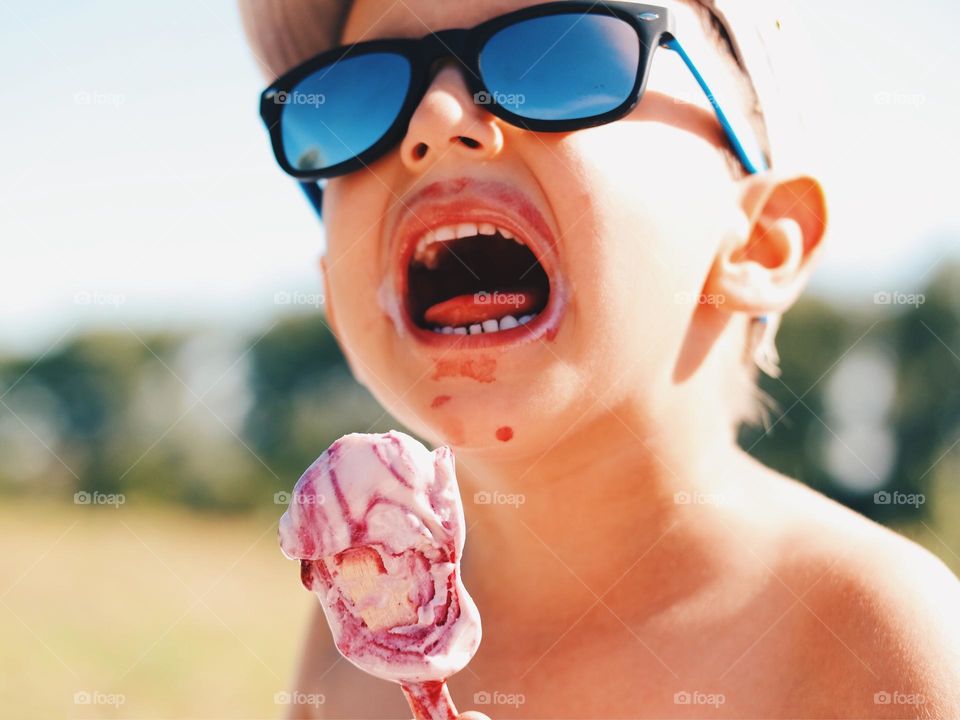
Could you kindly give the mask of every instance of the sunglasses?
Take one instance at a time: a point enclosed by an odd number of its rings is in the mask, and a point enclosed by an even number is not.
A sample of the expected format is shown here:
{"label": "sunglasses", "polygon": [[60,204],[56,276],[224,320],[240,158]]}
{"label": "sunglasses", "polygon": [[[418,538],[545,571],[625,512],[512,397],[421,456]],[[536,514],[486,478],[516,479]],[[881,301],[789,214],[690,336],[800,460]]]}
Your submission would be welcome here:
{"label": "sunglasses", "polygon": [[674,35],[672,17],[666,8],[627,2],[550,2],[498,16],[471,29],[446,29],[418,39],[384,39],[342,46],[320,54],[279,77],[261,95],[260,112],[271,138],[274,154],[281,168],[299,181],[319,215],[323,180],[365,168],[400,144],[413,114],[433,81],[438,60],[455,59],[475,102],[508,124],[535,132],[568,132],[613,122],[629,114],[643,95],[654,50],[660,46],[677,53],[707,97],[732,149],[749,174],[766,169],[767,163],[753,130],[732,103],[723,108],[698,68]]}

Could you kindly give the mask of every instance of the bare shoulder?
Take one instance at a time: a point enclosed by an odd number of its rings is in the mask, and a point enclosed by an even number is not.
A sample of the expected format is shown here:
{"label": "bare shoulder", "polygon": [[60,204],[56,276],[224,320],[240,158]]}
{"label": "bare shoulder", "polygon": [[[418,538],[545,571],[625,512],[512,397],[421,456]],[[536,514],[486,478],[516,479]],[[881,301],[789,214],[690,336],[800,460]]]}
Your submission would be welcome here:
{"label": "bare shoulder", "polygon": [[820,678],[836,688],[833,700],[864,717],[960,717],[960,581],[937,557],[920,546],[795,481],[768,470],[765,505],[778,511],[779,568],[796,594],[804,615],[801,661],[819,670]]}

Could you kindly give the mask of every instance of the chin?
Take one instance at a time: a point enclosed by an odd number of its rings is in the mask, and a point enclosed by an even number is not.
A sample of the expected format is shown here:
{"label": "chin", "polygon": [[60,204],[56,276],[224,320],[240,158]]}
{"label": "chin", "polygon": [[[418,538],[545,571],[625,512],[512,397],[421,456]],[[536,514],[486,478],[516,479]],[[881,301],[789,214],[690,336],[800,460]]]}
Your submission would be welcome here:
{"label": "chin", "polygon": [[[533,456],[544,452],[593,405],[593,397],[577,376],[573,365],[560,360],[540,343],[499,354],[479,350],[434,362],[429,356],[425,362],[386,369],[379,382],[367,386],[387,410],[411,431],[435,444],[450,445],[458,454],[489,453],[504,457]],[[560,346],[563,329],[555,344]]]}

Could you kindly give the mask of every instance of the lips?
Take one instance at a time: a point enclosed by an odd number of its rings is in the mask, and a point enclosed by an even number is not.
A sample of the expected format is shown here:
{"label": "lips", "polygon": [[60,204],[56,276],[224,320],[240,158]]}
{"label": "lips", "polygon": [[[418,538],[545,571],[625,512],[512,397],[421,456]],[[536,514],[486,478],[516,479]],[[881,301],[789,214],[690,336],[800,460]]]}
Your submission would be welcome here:
{"label": "lips", "polygon": [[395,280],[405,326],[420,342],[481,347],[533,339],[557,326],[565,295],[563,283],[557,269],[555,237],[538,208],[524,193],[506,183],[462,178],[431,183],[404,203],[405,207],[394,232]]}

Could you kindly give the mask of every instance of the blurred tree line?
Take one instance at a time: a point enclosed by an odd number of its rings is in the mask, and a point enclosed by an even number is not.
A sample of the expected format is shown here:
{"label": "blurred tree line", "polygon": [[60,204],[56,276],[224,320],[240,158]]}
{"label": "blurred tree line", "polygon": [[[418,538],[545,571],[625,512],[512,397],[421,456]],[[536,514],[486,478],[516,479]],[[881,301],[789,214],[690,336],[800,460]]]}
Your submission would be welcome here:
{"label": "blurred tree line", "polygon": [[937,479],[952,492],[960,479],[960,317],[960,266],[947,266],[918,292],[880,291],[859,306],[834,306],[818,300],[804,300],[786,314],[777,339],[783,373],[779,379],[764,376],[760,386],[773,400],[770,428],[742,428],[740,444],[769,466],[806,483],[866,515],[885,523],[922,519],[930,514],[929,493]]}
{"label": "blurred tree line", "polygon": [[[316,455],[342,433],[359,430],[382,431],[396,424],[351,377],[341,354],[318,314],[284,317],[258,337],[238,337],[220,331],[139,335],[132,330],[84,333],[35,358],[0,358],[0,492],[9,495],[51,495],[70,500],[77,491],[126,494],[128,501],[157,500],[201,509],[236,512],[272,506],[275,492],[287,490]],[[883,291],[855,306],[836,307],[819,300],[804,300],[786,316],[778,337],[784,375],[779,379],[763,378],[762,387],[774,401],[769,428],[743,428],[740,443],[764,462],[819,489],[867,515],[886,522],[927,517],[932,510],[926,497],[935,482],[957,485],[960,450],[960,267],[947,267],[915,295]]]}

